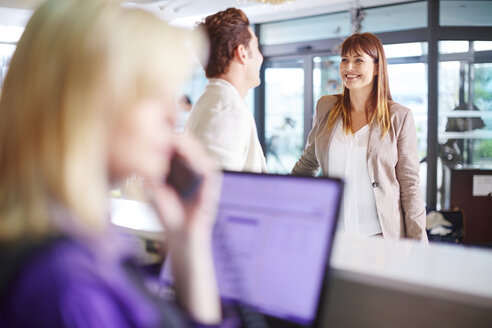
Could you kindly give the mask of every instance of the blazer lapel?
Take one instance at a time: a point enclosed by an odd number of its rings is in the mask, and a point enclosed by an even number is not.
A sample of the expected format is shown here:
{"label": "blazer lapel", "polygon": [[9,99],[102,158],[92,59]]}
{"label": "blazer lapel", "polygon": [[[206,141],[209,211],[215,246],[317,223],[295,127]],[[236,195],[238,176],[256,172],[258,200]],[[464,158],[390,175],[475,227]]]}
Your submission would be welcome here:
{"label": "blazer lapel", "polygon": [[381,130],[379,125],[377,122],[373,122],[370,127],[370,131],[368,144],[367,151],[367,157],[368,159],[374,154],[378,144],[381,140]]}

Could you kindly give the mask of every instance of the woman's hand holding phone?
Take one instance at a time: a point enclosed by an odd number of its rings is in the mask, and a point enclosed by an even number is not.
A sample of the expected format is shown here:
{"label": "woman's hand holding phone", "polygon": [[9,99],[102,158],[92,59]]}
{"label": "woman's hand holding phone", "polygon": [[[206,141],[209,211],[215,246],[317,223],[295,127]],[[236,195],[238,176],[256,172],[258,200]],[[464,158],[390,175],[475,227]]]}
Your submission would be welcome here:
{"label": "woman's hand holding phone", "polygon": [[213,262],[212,247],[212,233],[219,196],[220,180],[220,175],[215,165],[198,142],[189,138],[177,140],[175,153],[171,164],[170,175],[161,182],[150,186],[154,205],[160,216],[166,231],[166,240],[174,274],[177,296],[181,303],[196,321],[208,324],[218,324],[221,319],[221,312],[220,301]]}
{"label": "woman's hand holding phone", "polygon": [[216,209],[218,202],[220,183],[220,174],[215,164],[198,142],[190,137],[179,137],[176,141],[175,153],[170,161],[169,175],[159,183],[155,183],[150,185],[154,205],[165,227],[168,232],[186,233],[196,229],[211,229],[215,220]]}

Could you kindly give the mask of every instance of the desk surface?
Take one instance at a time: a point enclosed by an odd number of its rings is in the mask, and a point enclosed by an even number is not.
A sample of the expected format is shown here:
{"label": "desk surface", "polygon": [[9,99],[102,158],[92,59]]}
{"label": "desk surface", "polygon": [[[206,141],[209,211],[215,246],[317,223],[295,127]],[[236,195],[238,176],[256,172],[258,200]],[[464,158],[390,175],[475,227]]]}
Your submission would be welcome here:
{"label": "desk surface", "polygon": [[492,328],[492,303],[490,299],[484,299],[476,296],[464,297],[458,293],[428,288],[400,281],[397,285],[387,279],[363,276],[365,275],[334,270],[330,279],[329,290],[322,308],[322,319],[320,327],[325,328],[351,328],[355,327],[372,328],[414,328],[457,327]]}
{"label": "desk surface", "polygon": [[482,328],[492,327],[492,251],[469,247],[434,243],[428,246],[410,240],[386,241],[381,238],[366,238],[340,233],[336,236],[328,294],[324,299],[322,327],[362,327],[366,328],[397,327],[402,328],[467,327]]}
{"label": "desk surface", "polygon": [[376,237],[366,238],[352,235],[341,232],[336,235],[331,264],[335,270],[351,272],[398,282],[404,282],[420,286],[453,291],[460,293],[479,296],[492,300],[492,250],[468,246],[437,243],[432,243],[428,246],[412,240],[402,240],[390,241]]}

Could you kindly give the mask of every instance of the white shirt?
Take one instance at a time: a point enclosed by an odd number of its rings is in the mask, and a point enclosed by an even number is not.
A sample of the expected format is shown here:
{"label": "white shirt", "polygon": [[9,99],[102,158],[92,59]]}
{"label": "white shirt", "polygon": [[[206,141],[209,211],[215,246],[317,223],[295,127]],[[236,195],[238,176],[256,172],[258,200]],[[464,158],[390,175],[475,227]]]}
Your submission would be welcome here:
{"label": "white shirt", "polygon": [[184,128],[185,134],[192,134],[200,140],[206,148],[209,154],[214,157],[218,164],[224,169],[233,171],[266,172],[266,161],[258,137],[254,119],[235,87],[223,79],[211,78],[203,93],[193,107]]}
{"label": "white shirt", "polygon": [[339,120],[335,129],[329,148],[328,159],[329,163],[328,166],[328,176],[340,177],[345,180],[345,188],[338,228],[350,232],[366,236],[378,234],[382,232],[377,212],[373,189],[368,173],[367,160],[367,147],[369,139],[369,124],[363,127],[354,134],[344,134],[342,122]]}

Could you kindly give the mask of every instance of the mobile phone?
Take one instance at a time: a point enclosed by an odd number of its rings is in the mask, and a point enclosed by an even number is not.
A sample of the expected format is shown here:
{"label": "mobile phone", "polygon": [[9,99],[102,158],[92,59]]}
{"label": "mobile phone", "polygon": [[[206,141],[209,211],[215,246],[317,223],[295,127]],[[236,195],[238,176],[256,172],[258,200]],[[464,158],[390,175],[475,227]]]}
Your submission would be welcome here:
{"label": "mobile phone", "polygon": [[203,180],[203,176],[197,173],[185,162],[184,158],[179,155],[175,153],[172,158],[169,173],[164,182],[174,188],[180,197],[184,200],[189,200],[195,197]]}

